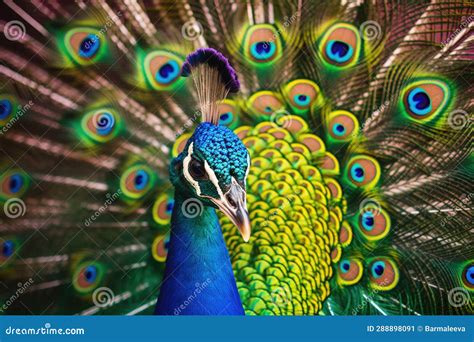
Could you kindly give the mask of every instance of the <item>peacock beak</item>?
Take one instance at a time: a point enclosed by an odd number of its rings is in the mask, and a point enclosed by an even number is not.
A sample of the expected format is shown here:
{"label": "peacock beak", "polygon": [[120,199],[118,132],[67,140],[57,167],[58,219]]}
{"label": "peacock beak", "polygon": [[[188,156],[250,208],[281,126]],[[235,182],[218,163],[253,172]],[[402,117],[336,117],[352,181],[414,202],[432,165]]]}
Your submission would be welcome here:
{"label": "peacock beak", "polygon": [[219,199],[212,198],[212,200],[225,215],[236,225],[242,236],[245,243],[249,241],[251,233],[251,229],[249,215],[246,205],[246,191],[233,179],[230,189]]}

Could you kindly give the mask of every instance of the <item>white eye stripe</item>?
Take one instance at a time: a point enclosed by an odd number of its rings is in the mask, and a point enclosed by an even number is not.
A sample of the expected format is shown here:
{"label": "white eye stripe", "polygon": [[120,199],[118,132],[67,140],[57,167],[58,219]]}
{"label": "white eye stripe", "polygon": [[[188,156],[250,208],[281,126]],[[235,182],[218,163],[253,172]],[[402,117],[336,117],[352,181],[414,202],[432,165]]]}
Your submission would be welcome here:
{"label": "white eye stripe", "polygon": [[223,194],[218,181],[217,177],[215,173],[206,161],[205,160],[205,165],[204,163],[205,170],[209,178],[213,184],[215,186],[216,190],[221,198],[223,197]]}
{"label": "white eye stripe", "polygon": [[195,189],[198,196],[201,196],[201,190],[198,182],[193,178],[189,172],[189,165],[192,159],[193,147],[193,143],[191,143],[188,149],[188,153],[186,157],[184,158],[183,163],[183,173],[186,179]]}
{"label": "white eye stripe", "polygon": [[[201,192],[200,186],[198,181],[193,178],[189,171],[189,166],[191,162],[193,153],[193,143],[191,143],[188,148],[188,152],[186,156],[183,161],[183,173],[187,181],[193,186],[196,191],[196,194],[201,197],[209,197],[207,196],[203,196]],[[224,195],[219,185],[219,182],[215,173],[209,165],[205,159],[204,164],[204,168],[207,175],[209,179],[215,187],[218,194],[220,198],[224,198]],[[247,169],[246,169],[244,182],[246,182],[247,177],[249,173],[250,167],[250,157],[247,153]],[[233,176],[233,182],[237,182]],[[245,186],[243,190],[245,191]]]}

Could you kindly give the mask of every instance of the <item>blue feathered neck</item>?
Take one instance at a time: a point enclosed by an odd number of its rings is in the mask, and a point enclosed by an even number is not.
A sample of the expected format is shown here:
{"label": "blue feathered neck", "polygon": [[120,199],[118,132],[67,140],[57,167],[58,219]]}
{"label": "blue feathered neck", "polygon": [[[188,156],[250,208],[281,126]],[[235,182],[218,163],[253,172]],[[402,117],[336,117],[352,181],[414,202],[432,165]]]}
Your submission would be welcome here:
{"label": "blue feathered neck", "polygon": [[[222,234],[215,209],[205,206],[201,207],[201,214],[196,217],[187,217],[182,210],[185,200],[176,190],[172,217],[171,234],[165,271],[155,312],[160,315],[242,315],[244,312],[233,273],[228,252]],[[195,205],[199,200],[193,199]]]}

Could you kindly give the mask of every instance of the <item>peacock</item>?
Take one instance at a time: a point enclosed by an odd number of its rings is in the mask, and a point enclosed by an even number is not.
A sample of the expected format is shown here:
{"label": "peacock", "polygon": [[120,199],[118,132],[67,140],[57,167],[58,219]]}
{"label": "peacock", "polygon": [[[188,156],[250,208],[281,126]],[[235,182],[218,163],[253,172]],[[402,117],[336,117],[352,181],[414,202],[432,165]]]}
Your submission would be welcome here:
{"label": "peacock", "polygon": [[0,4],[0,154],[0,309],[2,314],[121,315],[428,315],[473,313],[474,272],[472,115],[473,109],[473,3],[461,1],[312,1],[308,0],[186,1],[134,1],[78,0],[74,2],[6,1]]}

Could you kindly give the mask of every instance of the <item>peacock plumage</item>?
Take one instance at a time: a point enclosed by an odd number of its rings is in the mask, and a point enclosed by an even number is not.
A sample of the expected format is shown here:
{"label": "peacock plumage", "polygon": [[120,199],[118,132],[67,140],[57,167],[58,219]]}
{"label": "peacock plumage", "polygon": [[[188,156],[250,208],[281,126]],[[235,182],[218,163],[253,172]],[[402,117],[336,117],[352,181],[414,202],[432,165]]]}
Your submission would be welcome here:
{"label": "peacock plumage", "polygon": [[385,315],[473,314],[474,281],[472,113],[473,109],[473,3],[461,1],[212,1],[78,1],[73,2],[7,1],[1,4],[0,89],[0,308],[3,314],[112,314]]}

